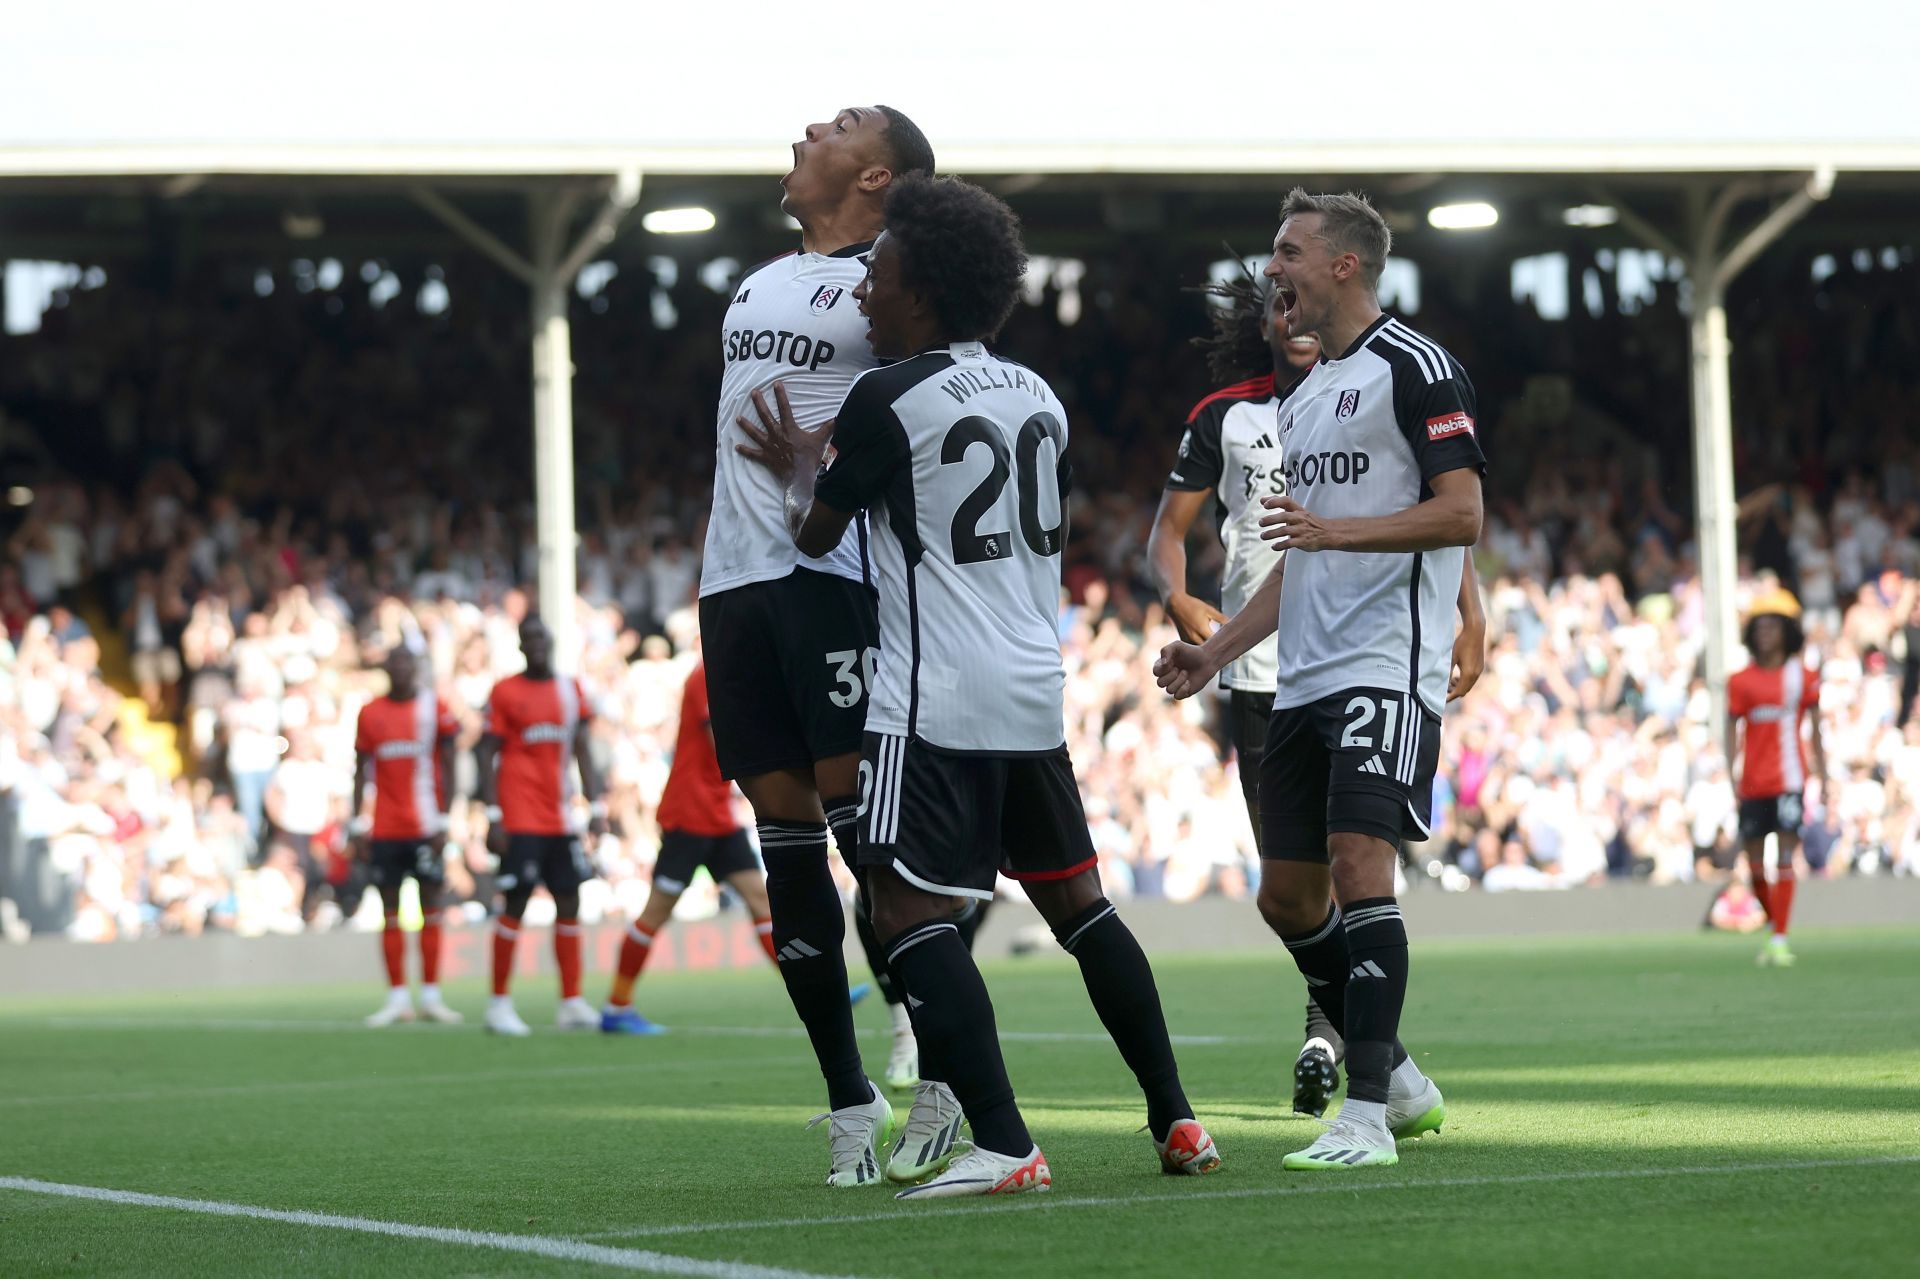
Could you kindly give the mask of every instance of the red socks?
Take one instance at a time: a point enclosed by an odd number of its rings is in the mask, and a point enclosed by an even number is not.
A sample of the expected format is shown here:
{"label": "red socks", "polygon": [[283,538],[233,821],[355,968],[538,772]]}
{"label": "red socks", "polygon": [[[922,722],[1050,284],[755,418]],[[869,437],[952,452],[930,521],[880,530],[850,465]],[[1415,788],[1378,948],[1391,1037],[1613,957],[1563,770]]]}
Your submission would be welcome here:
{"label": "red socks", "polygon": [[492,983],[494,996],[503,996],[509,993],[515,948],[519,934],[520,919],[502,917],[496,921],[492,944]]}
{"label": "red socks", "polygon": [[406,985],[404,954],[404,935],[397,912],[385,915],[385,924],[382,936],[382,949],[390,987],[403,989]]}
{"label": "red socks", "polygon": [[1773,935],[1786,936],[1796,887],[1795,878],[1780,878],[1770,886],[1768,913],[1773,925]]}
{"label": "red socks", "polygon": [[425,912],[418,940],[422,970],[422,982],[426,985],[437,985],[442,946],[441,914],[438,908]]}
{"label": "red socks", "polygon": [[578,998],[581,993],[582,961],[581,929],[576,919],[561,918],[556,920],[553,939],[554,953],[560,976],[562,999]]}
{"label": "red socks", "polygon": [[1751,876],[1751,889],[1770,921],[1774,918],[1774,908],[1769,884],[1763,869]]}
{"label": "red socks", "polygon": [[754,928],[760,944],[771,961],[778,963],[778,953],[773,938],[773,925],[770,915],[754,918]]}
{"label": "red socks", "polygon": [[648,958],[656,935],[637,923],[630,924],[623,940],[618,960],[617,975],[621,978],[630,981],[638,977]]}

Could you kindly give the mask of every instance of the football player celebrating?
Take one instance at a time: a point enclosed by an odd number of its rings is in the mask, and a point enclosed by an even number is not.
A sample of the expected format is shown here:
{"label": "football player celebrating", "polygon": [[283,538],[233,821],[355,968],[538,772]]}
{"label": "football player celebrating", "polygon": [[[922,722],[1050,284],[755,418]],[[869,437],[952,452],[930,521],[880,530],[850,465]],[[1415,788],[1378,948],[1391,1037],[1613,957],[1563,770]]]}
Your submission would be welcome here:
{"label": "football player celebrating", "polygon": [[854,378],[877,364],[851,294],[865,271],[859,259],[881,228],[886,192],[904,175],[933,172],[934,158],[926,138],[906,115],[888,106],[850,107],[806,129],[783,183],[782,209],[801,226],[801,248],[746,273],[725,318],[714,488],[699,591],[713,739],[721,775],[738,783],[755,813],[780,972],[795,1009],[809,1035],[829,1096],[830,1185],[854,1186],[879,1180],[878,1160],[893,1127],[891,1106],[865,1075],[854,1028],[843,948],[847,919],[826,855],[829,829],[848,863],[853,862],[861,736],[877,646],[877,622],[857,528],[802,556],[785,528],[785,495],[770,474],[738,455],[736,419],[752,412],[752,398],[779,380],[798,419],[811,429],[833,417]]}
{"label": "football player celebrating", "polygon": [[523,1037],[530,1031],[513,1006],[510,994],[513,960],[525,910],[535,886],[545,884],[555,903],[554,951],[562,997],[555,1019],[560,1029],[595,1029],[601,1015],[581,997],[582,955],[578,889],[594,873],[574,823],[573,800],[582,792],[590,804],[589,833],[596,837],[606,829],[601,780],[587,750],[587,727],[593,715],[583,687],[575,678],[555,674],[550,629],[536,616],[529,616],[518,629],[526,670],[494,685],[486,710],[486,729],[478,750],[478,770],[489,823],[488,848],[500,860],[496,883],[501,899],[492,945],[493,995],[484,1020],[488,1032]]}
{"label": "football player celebrating", "polygon": [[384,909],[382,948],[389,984],[387,1005],[367,1018],[367,1024],[378,1029],[416,1016],[407,981],[404,934],[400,926],[400,891],[406,878],[416,879],[423,919],[418,941],[422,983],[418,1015],[431,1022],[458,1023],[463,1017],[444,1003],[437,983],[442,944],[443,841],[447,827],[447,803],[458,724],[450,709],[433,693],[419,688],[417,657],[408,647],[399,644],[387,656],[388,693],[362,707],[356,729],[355,793],[372,807],[354,818],[349,828],[358,853],[369,866]]}
{"label": "football player celebrating", "polygon": [[[1201,1174],[1220,1160],[1183,1093],[1151,967],[1103,892],[1063,729],[1064,672],[1057,631],[1068,483],[1066,413],[1042,377],[986,349],[1014,306],[1026,258],[1012,211],[982,189],[953,179],[909,178],[896,183],[858,295],[876,355],[896,362],[858,378],[830,429],[838,460],[815,482],[830,428],[801,426],[782,387],[754,401],[758,424],[742,418],[743,454],[763,463],[784,490],[789,533],[804,554],[836,545],[858,511],[870,512],[870,553],[880,594],[880,650],[861,763],[864,796],[858,854],[891,973],[907,990],[926,1073],[941,1084],[923,1084],[886,1173],[910,1184],[900,1198],[1000,1194],[1048,1188],[1052,1173],[1014,1101],[985,984],[952,920],[959,902],[991,899],[997,872],[1018,879],[1079,967],[1095,1008],[1147,1096],[1147,1126],[1165,1171]],[[972,1128],[972,1146],[956,1156],[961,1114]]]}
{"label": "football player celebrating", "polygon": [[1438,344],[1380,310],[1377,287],[1392,241],[1386,222],[1364,198],[1351,194],[1314,196],[1297,187],[1286,199],[1266,276],[1274,281],[1289,332],[1318,336],[1324,356],[1281,404],[1278,417],[1287,493],[1262,499],[1261,536],[1286,553],[1243,609],[1199,645],[1179,640],[1165,648],[1155,668],[1160,685],[1176,697],[1189,696],[1279,628],[1276,698],[1258,785],[1263,867],[1258,906],[1346,1041],[1347,1099],[1328,1133],[1282,1160],[1288,1170],[1336,1171],[1398,1163],[1396,1139],[1415,1138],[1445,1121],[1442,1093],[1409,1058],[1397,1035],[1410,975],[1408,937],[1393,887],[1400,842],[1426,838],[1444,702],[1458,681],[1454,616],[1481,523],[1484,458],[1476,436],[1474,391],[1463,368]]}

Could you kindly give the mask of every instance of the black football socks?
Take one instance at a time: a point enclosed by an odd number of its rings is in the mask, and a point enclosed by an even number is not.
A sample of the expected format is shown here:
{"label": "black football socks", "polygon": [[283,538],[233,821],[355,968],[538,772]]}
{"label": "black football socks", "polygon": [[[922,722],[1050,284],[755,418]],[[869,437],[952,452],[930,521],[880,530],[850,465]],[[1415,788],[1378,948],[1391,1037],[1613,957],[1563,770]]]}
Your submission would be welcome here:
{"label": "black football socks", "polygon": [[1057,940],[1077,961],[1094,1009],[1147,1097],[1149,1128],[1155,1140],[1164,1143],[1173,1124],[1194,1115],[1183,1091],[1152,969],[1138,942],[1109,901],[1103,898],[1054,930]]}
{"label": "black football socks", "polygon": [[778,966],[793,1006],[806,1028],[828,1088],[830,1109],[838,1110],[872,1101],[872,1091],[863,1070],[847,993],[847,975],[843,949],[845,933],[844,909],[827,863],[827,828],[824,823],[767,819],[756,824],[767,873],[767,887]]}
{"label": "black football socks", "polygon": [[1408,940],[1400,910],[1394,897],[1361,899],[1347,904],[1343,920],[1350,966],[1346,992],[1348,1100],[1386,1103],[1392,1069],[1406,1056],[1403,1049],[1396,1054],[1398,1026],[1405,999],[1409,969]]}
{"label": "black football socks", "polygon": [[904,931],[887,942],[887,962],[906,993],[924,1063],[930,1056],[966,1114],[974,1143],[985,1150],[1012,1157],[1024,1157],[1034,1145],[1017,1107],[998,1039],[993,1007],[986,986],[954,923],[942,920],[925,922]]}
{"label": "black football socks", "polygon": [[[1326,919],[1310,932],[1281,938],[1308,985],[1311,1002],[1318,1007],[1325,1028],[1319,1032],[1336,1048],[1336,1061],[1342,1047],[1350,1064],[1353,1049],[1349,1010],[1349,984],[1353,970],[1345,917],[1339,907],[1330,905]],[[1400,1004],[1404,999],[1404,926],[1400,926],[1402,956],[1399,967],[1403,977],[1393,1016],[1393,1028],[1389,1040],[1389,1070],[1407,1059],[1408,1054],[1396,1036]],[[1367,899],[1368,905],[1393,904],[1393,898]],[[1315,1031],[1315,1020],[1309,1015],[1309,1038]],[[1328,1036],[1326,1029],[1338,1030],[1342,1033]],[[1395,904],[1393,918],[1398,923],[1398,908]]]}

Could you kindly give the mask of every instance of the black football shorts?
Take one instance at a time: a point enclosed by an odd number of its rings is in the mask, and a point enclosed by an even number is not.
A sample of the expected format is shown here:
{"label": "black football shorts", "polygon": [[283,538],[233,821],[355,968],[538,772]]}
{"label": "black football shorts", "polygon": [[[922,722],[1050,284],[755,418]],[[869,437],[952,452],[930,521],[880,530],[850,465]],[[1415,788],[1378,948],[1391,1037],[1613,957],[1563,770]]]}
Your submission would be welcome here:
{"label": "black football shorts", "polygon": [[749,584],[701,598],[700,617],[712,728],[720,771],[728,779],[753,777],[855,752],[861,747],[868,691],[878,652],[877,601],[867,585],[801,567],[785,578]]}
{"label": "black football shorts", "polygon": [[1393,844],[1428,839],[1434,775],[1438,764],[1441,720],[1409,693],[1372,688],[1351,688],[1298,707],[1275,709],[1260,770],[1259,799],[1262,857],[1326,863],[1329,833],[1360,833]]}
{"label": "black football shorts", "polygon": [[684,892],[699,867],[705,866],[715,882],[723,882],[728,876],[745,871],[760,871],[762,866],[744,829],[720,836],[705,836],[683,831],[663,831],[652,877],[654,890],[678,896]]}
{"label": "black football shorts", "polygon": [[444,881],[444,868],[441,853],[442,846],[439,837],[403,840],[373,840],[370,844],[370,875],[375,886],[382,889],[398,889],[407,877],[414,877],[423,885],[441,885]]}
{"label": "black football shorts", "polygon": [[1068,879],[1097,864],[1069,754],[1065,747],[1040,755],[990,756],[946,753],[913,738],[867,733],[861,762],[862,803],[857,860],[861,866],[889,866],[914,887],[938,894],[992,901],[997,873],[1022,882]]}

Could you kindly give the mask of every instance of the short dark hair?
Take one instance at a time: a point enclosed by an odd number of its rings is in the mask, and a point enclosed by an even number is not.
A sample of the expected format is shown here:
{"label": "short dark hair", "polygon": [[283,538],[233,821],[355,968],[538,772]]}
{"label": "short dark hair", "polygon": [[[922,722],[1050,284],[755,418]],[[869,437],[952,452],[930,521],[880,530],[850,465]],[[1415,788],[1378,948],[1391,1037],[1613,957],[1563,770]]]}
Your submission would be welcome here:
{"label": "short dark hair", "polygon": [[1376,292],[1392,243],[1391,232],[1385,220],[1364,195],[1355,193],[1311,194],[1297,185],[1287,195],[1280,210],[1281,222],[1299,214],[1318,213],[1323,219],[1319,234],[1339,253],[1353,252],[1358,258],[1367,283]]}
{"label": "short dark hair", "polygon": [[953,177],[912,176],[892,183],[885,207],[886,231],[899,255],[902,280],[907,287],[929,294],[941,325],[957,340],[988,340],[996,336],[1016,303],[1027,261],[1017,217],[1005,203],[982,188]]}
{"label": "short dark hair", "polygon": [[909,117],[895,108],[883,104],[876,107],[888,122],[884,140],[890,154],[894,179],[916,175],[933,176],[935,172],[935,157],[929,141],[921,130]]}

